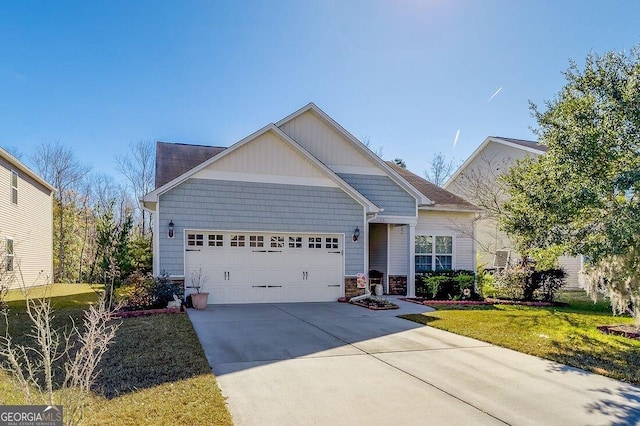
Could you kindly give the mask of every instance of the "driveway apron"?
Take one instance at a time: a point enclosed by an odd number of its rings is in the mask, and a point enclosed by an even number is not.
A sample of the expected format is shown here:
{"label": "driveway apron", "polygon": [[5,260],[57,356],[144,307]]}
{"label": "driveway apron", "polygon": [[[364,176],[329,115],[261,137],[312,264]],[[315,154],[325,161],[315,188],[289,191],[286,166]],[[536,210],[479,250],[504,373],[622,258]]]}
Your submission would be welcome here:
{"label": "driveway apron", "polygon": [[348,304],[318,303],[211,305],[204,311],[189,310],[189,315],[236,424],[241,425],[489,425],[500,424],[525,425],[640,425],[640,388],[580,370],[397,318],[400,313],[422,313],[430,308],[397,300],[401,308],[394,311],[372,311]]}

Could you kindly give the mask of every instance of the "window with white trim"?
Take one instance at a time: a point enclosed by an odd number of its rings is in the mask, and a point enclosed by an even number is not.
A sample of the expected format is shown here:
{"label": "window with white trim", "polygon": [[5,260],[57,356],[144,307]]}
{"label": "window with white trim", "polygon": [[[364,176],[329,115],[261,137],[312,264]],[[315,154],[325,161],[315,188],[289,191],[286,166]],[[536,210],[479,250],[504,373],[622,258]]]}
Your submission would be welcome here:
{"label": "window with white trim", "polygon": [[270,239],[270,247],[273,248],[283,248],[284,246],[284,240],[285,242],[284,236],[271,236]]}
{"label": "window with white trim", "polygon": [[187,234],[187,245],[190,246],[203,246],[204,244],[204,235],[202,234]]}
{"label": "window with white trim", "polygon": [[11,171],[11,200],[13,204],[18,204],[18,175],[16,171],[12,170]]}
{"label": "window with white trim", "polygon": [[209,234],[208,237],[208,246],[213,247],[223,247],[224,243],[223,244],[224,239],[222,234]]}
{"label": "window with white trim", "polygon": [[7,238],[5,243],[6,259],[6,271],[13,271],[14,269],[14,243],[13,239]]}
{"label": "window with white trim", "polygon": [[289,248],[302,248],[302,237],[294,237],[290,236],[289,239]]}
{"label": "window with white trim", "polygon": [[249,246],[255,248],[260,248],[264,247],[264,236],[258,235],[250,235],[249,238]]}
{"label": "window with white trim", "polygon": [[230,241],[230,246],[233,247],[245,247],[245,236],[243,235],[232,235]]}
{"label": "window with white trim", "polygon": [[308,240],[308,248],[314,249],[315,248],[322,248],[322,237],[309,237]]}
{"label": "window with white trim", "polygon": [[330,249],[338,249],[339,247],[339,245],[338,238],[334,237],[326,237],[325,240],[325,248]]}
{"label": "window with white trim", "polygon": [[421,235],[415,237],[415,268],[416,272],[429,271],[448,270],[453,269],[453,236],[425,236]]}

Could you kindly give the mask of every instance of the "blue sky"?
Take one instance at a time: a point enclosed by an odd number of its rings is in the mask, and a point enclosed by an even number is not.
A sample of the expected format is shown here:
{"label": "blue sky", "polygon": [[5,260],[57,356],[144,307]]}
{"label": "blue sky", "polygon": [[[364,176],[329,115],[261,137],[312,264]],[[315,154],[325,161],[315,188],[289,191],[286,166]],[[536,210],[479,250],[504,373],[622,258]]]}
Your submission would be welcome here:
{"label": "blue sky", "polygon": [[[271,122],[276,121],[312,101],[360,139],[369,138],[373,148],[382,147],[384,159],[404,158],[410,170],[422,175],[434,153],[441,151],[448,157],[463,160],[489,135],[533,139],[530,127],[535,125],[528,107],[529,99],[538,105],[554,97],[563,84],[569,58],[581,62],[588,53],[627,49],[640,42],[640,1],[409,0],[383,1],[370,0],[220,1],[23,1],[5,2],[0,10],[0,145],[20,151],[26,163],[37,144],[56,140],[72,148],[81,162],[116,176],[114,155],[127,153],[130,141],[157,140],[227,146]],[[461,132],[455,148],[453,144],[458,128]],[[501,91],[488,103],[488,99],[501,87]]]}

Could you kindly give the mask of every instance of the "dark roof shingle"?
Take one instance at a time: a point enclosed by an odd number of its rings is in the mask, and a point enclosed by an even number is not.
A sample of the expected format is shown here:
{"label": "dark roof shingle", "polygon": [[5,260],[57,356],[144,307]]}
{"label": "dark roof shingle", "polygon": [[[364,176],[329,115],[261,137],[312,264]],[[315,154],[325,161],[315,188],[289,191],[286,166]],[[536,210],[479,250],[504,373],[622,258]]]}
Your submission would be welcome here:
{"label": "dark roof shingle", "polygon": [[156,146],[156,164],[155,187],[156,189],[218,154],[227,148],[220,147],[197,145],[193,145],[178,143],[170,143],[157,141]]}
{"label": "dark roof shingle", "polygon": [[405,169],[400,167],[391,161],[387,161],[387,164],[402,177],[430,200],[434,202],[436,207],[447,207],[471,210],[478,210],[478,207],[472,204],[452,193]]}

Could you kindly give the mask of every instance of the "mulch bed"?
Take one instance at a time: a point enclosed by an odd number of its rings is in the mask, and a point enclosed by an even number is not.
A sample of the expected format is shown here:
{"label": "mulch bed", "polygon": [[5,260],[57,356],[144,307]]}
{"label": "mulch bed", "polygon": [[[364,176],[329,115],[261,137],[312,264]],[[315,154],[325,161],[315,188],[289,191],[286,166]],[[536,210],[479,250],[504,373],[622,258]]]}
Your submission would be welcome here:
{"label": "mulch bed", "polygon": [[137,310],[130,311],[126,311],[122,310],[118,312],[118,317],[123,318],[139,317],[144,316],[159,314],[174,314],[181,313],[181,308],[161,308],[157,309]]}
{"label": "mulch bed", "polygon": [[640,340],[640,327],[634,325],[626,324],[621,325],[606,325],[597,327],[598,330],[605,334],[609,334],[621,336],[629,338],[634,339]]}
{"label": "mulch bed", "polygon": [[415,298],[402,298],[400,299],[408,302],[430,306],[434,305],[457,306],[455,305],[466,306],[483,306],[500,304],[503,305],[515,305],[539,307],[560,306],[567,306],[567,303],[553,302],[531,301],[510,300],[489,298],[480,301],[464,300],[434,300],[417,297]]}
{"label": "mulch bed", "polygon": [[355,301],[351,300],[350,303],[359,306],[367,308],[371,310],[388,310],[399,309],[398,305],[391,302],[385,301],[379,301],[375,299],[363,299]]}

